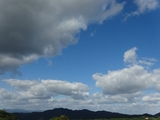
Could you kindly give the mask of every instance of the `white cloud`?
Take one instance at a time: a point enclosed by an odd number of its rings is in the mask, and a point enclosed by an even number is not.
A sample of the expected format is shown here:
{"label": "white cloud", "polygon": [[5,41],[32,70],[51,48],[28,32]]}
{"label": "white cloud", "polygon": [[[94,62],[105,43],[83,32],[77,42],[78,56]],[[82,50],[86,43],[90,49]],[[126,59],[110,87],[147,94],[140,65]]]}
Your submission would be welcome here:
{"label": "white cloud", "polygon": [[8,79],[4,80],[3,81],[9,84],[15,88],[15,89],[24,90],[22,91],[28,90],[33,86],[39,83],[37,82],[39,81],[22,80]]}
{"label": "white cloud", "polygon": [[144,12],[150,10],[148,11],[153,10],[155,10],[158,6],[158,0],[134,0],[134,2],[138,7],[138,9],[137,14],[144,13]]}
{"label": "white cloud", "polygon": [[66,81],[54,80],[32,80],[34,81],[28,80],[22,80],[12,79],[8,79],[6,80],[2,80],[7,83],[15,89],[19,91],[18,93],[20,98],[27,99],[27,98],[38,99],[42,98],[42,99],[46,98],[46,99],[51,97],[53,96],[60,95],[64,95],[69,96],[75,99],[84,99],[84,98],[89,96],[88,89],[89,89],[87,85],[80,83],[76,83],[78,82],[71,83]]}
{"label": "white cloud", "polygon": [[101,88],[103,93],[104,94],[97,93],[93,94],[92,101],[95,105],[96,103],[98,107],[102,108],[108,104],[112,106],[111,110],[116,111],[127,113],[132,114],[149,113],[155,114],[159,111],[160,101],[159,103],[160,97],[160,69],[155,69],[151,70],[149,67],[154,64],[157,60],[153,58],[141,58],[143,59],[138,58],[136,52],[137,48],[135,47],[125,52],[123,58],[124,56],[123,62],[128,63],[126,68],[121,69],[112,71],[108,71],[108,73],[106,74],[99,73],[93,74],[92,78],[96,81],[96,86]]}
{"label": "white cloud", "polygon": [[152,11],[158,8],[159,7],[159,3],[158,0],[133,0],[134,4],[137,6],[137,10],[127,14],[126,15],[124,19],[125,20],[129,17],[142,14],[149,11]]}
{"label": "white cloud", "polygon": [[53,57],[56,55],[61,53],[62,49],[67,47],[68,45],[77,43],[78,38],[74,37],[82,30],[86,30],[89,24],[96,23],[103,23],[103,21],[116,15],[123,10],[124,3],[117,3],[116,0],[85,0],[81,1],[69,0],[47,0],[43,1],[35,0],[26,0],[28,1],[20,0],[16,0],[12,1],[8,0],[0,0],[0,59],[0,75],[8,71],[17,72],[16,70],[21,64],[25,64],[36,60],[41,57]]}
{"label": "white cloud", "polygon": [[135,47],[125,52],[123,57],[124,57],[123,61],[127,63],[135,63],[137,58],[137,56],[136,52],[137,48]]}
{"label": "white cloud", "polygon": [[[105,95],[101,93],[94,93],[93,95],[85,97],[85,100],[81,95],[77,95],[82,98],[80,99],[75,99],[70,91],[71,88],[74,92],[75,91],[80,91],[85,94],[88,89],[89,88],[85,88],[86,85],[81,85],[82,83],[78,84],[70,83],[65,81],[49,80],[49,82],[46,81],[48,80],[40,80],[39,82],[38,80],[36,85],[32,85],[32,83],[30,88],[28,88],[27,83],[28,82],[25,83],[27,87],[24,89],[21,87],[17,87],[17,89],[11,91],[3,88],[0,89],[0,108],[10,109],[14,109],[14,108],[18,109],[35,110],[45,110],[62,107],[71,109],[75,110],[76,109],[87,109],[96,111],[99,110],[103,110],[117,112],[133,114],[137,114],[144,113],[146,112],[155,114],[158,110],[160,106],[159,102],[144,100],[145,95],[141,92],[137,92],[132,94],[125,94],[109,95]],[[4,81],[11,84],[12,89],[18,86],[22,83],[16,80],[14,80],[18,83],[14,84],[11,83],[15,81],[10,80]],[[59,90],[61,86],[58,84],[62,84],[60,83],[64,83],[64,85],[60,91]],[[155,97],[160,95],[156,95],[154,96],[150,96],[157,100],[159,99]],[[55,85],[59,87],[56,91],[55,89],[58,88],[51,84],[55,83]],[[56,87],[54,88],[52,90],[52,87]],[[67,87],[69,86],[72,88]],[[149,102],[150,104],[147,103]]]}
{"label": "white cloud", "polygon": [[146,71],[143,67],[138,65],[135,65],[129,68],[125,68],[120,70],[113,71],[109,71],[108,74],[98,74],[98,73],[93,75],[93,79],[96,80],[96,86],[102,88],[104,94],[119,94],[132,93],[140,91],[145,89],[151,86],[152,85],[151,74]]}
{"label": "white cloud", "polygon": [[[108,11],[107,11],[99,18],[98,18],[100,23],[104,23],[102,22],[107,18],[109,18],[115,15],[120,12],[123,8],[123,7],[125,4],[125,2],[124,2],[121,4],[119,4],[115,2],[117,0],[112,0],[110,6],[108,5],[106,5],[106,8],[109,7]],[[102,9],[105,10],[103,5]]]}
{"label": "white cloud", "polygon": [[148,89],[154,86],[158,92],[160,84],[159,77],[160,79],[159,69],[149,70],[145,68],[145,67],[141,65],[142,63],[146,65],[150,65],[151,62],[146,62],[146,60],[155,61],[154,59],[143,59],[142,61],[138,60],[137,61],[137,56],[136,52],[137,48],[135,47],[131,49],[124,53],[124,62],[126,62],[130,63],[128,67],[118,70],[112,71],[108,71],[108,73],[106,74],[99,73],[93,74],[93,78],[96,82],[96,86],[99,87],[101,87],[104,94],[109,94],[113,95],[120,94],[126,94],[135,93],[144,90]]}
{"label": "white cloud", "polygon": [[127,103],[128,101],[129,100],[125,97],[120,95],[115,95],[109,96],[111,95],[105,95],[98,93],[94,93],[92,97],[93,100],[93,104],[108,104],[123,103]]}
{"label": "white cloud", "polygon": [[135,47],[134,47],[130,49],[124,53],[123,57],[124,57],[123,61],[128,64],[131,65],[129,64],[133,65],[136,64],[150,66],[154,65],[154,64],[157,60],[153,58],[146,58],[138,59],[138,56],[136,52],[138,49]]}
{"label": "white cloud", "polygon": [[[140,114],[144,113],[142,114],[147,113],[154,114],[158,113],[160,105],[160,104],[155,104],[151,103],[149,104],[142,101],[138,103],[138,102],[133,103],[128,106],[126,106],[127,108],[123,110],[129,109],[127,110],[130,111],[130,114],[135,114],[133,113]],[[123,106],[122,108],[124,108]]]}
{"label": "white cloud", "polygon": [[148,95],[144,96],[143,95],[142,101],[152,103],[160,103],[159,100],[160,102],[160,93],[155,93],[151,94]]}
{"label": "white cloud", "polygon": [[147,67],[153,66],[157,61],[156,59],[152,58],[143,58],[139,60],[137,60],[138,65],[139,64]]}
{"label": "white cloud", "polygon": [[57,94],[59,94],[71,96],[74,98],[80,99],[89,96],[89,93],[87,92],[88,90],[88,86],[81,83],[79,83],[73,82],[75,83],[70,83],[66,81],[52,80],[43,80],[41,81],[43,85],[47,88],[48,91],[53,92]]}
{"label": "white cloud", "polygon": [[[93,94],[92,96],[88,97],[85,99],[73,99],[73,98],[68,96],[59,98],[54,96],[44,98],[40,97],[36,97],[31,94],[29,94],[26,92],[17,92],[19,91],[13,92],[4,89],[0,89],[0,108],[13,108],[31,110],[44,110],[62,107],[72,109],[81,109],[98,110],[116,111],[116,109],[118,109],[119,104],[121,104],[129,102],[128,99],[130,97],[134,98],[136,96],[140,94],[136,93],[135,95],[129,95],[129,94],[125,96],[116,95],[114,96],[109,96],[98,93]],[[117,106],[113,106],[113,104],[117,104]],[[121,109],[123,109],[122,107]]]}
{"label": "white cloud", "polygon": [[5,99],[13,99],[14,95],[14,94],[11,93],[13,92],[10,92],[7,90],[3,88],[1,89],[0,90],[0,98],[4,100]]}
{"label": "white cloud", "polygon": [[89,93],[91,89],[86,85],[82,83],[74,82],[73,83],[65,81],[59,80],[49,80],[51,79],[43,80],[28,80],[10,79],[6,79],[2,81],[9,85],[4,88],[0,88],[0,108],[4,108],[9,109],[13,108],[31,110],[44,110],[56,108],[63,107],[71,109],[78,109],[101,110],[133,114],[147,113],[146,112],[154,114],[159,111],[160,104],[159,99],[160,101],[160,69],[154,69],[152,70],[143,66],[149,66],[151,65],[145,62],[154,63],[156,60],[153,58],[146,58],[138,59],[136,52],[136,46],[124,53],[124,62],[130,63],[132,65],[127,65],[127,67],[118,70],[110,71],[106,74],[97,73],[92,76],[95,81],[96,79],[96,86],[102,88],[102,94],[99,90],[92,94]]}

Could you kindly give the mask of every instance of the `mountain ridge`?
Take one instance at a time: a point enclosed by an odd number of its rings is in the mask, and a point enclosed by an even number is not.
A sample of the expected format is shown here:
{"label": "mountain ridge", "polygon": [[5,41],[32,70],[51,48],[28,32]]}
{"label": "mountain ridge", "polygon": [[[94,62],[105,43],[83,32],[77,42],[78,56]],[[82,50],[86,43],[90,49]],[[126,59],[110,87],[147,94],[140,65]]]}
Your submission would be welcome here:
{"label": "mountain ridge", "polygon": [[160,115],[160,113],[154,114],[156,115],[152,115],[145,113],[147,114],[137,115],[131,115],[119,113],[114,112],[102,111],[93,111],[85,109],[81,110],[73,110],[65,108],[56,108],[52,110],[47,110],[43,112],[39,112],[25,113],[12,113],[15,114],[19,119],[20,120],[37,120],[43,118],[43,120],[48,120],[53,117],[57,117],[61,115],[65,115],[69,117],[71,119],[90,119],[107,118],[133,118],[145,116],[146,117],[159,117]]}

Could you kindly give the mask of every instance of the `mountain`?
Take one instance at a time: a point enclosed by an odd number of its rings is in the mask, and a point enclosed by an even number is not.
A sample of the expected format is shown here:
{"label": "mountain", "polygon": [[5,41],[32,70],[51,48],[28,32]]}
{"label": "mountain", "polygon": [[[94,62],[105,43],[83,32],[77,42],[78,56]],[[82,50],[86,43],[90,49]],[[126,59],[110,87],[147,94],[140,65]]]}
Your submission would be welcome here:
{"label": "mountain", "polygon": [[5,109],[3,110],[9,113],[30,113],[34,111],[30,111],[21,109]]}
{"label": "mountain", "polygon": [[84,119],[88,119],[105,118],[133,118],[145,116],[146,117],[154,117],[154,116],[149,114],[137,115],[130,115],[118,113],[103,111],[96,111],[96,112],[84,109],[85,110],[73,110],[61,108],[56,108],[56,109],[44,111],[45,112],[40,112],[24,113],[14,113],[19,119],[20,120],[38,120],[42,119],[44,120],[48,120],[53,117],[59,117],[61,115],[65,115],[69,117],[71,119],[82,119],[80,120]]}
{"label": "mountain", "polygon": [[158,113],[153,116],[157,117],[160,117],[160,113]]}

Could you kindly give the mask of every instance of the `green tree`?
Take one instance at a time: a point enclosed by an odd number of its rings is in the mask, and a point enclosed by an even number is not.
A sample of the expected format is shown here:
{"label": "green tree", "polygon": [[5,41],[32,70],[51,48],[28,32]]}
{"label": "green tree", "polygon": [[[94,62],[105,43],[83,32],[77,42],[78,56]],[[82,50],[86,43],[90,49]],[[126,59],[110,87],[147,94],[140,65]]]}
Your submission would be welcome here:
{"label": "green tree", "polygon": [[49,120],[70,120],[68,116],[62,115],[59,117],[54,117]]}
{"label": "green tree", "polygon": [[0,111],[0,120],[18,120],[18,119],[15,115],[5,112],[7,111],[1,110]]}

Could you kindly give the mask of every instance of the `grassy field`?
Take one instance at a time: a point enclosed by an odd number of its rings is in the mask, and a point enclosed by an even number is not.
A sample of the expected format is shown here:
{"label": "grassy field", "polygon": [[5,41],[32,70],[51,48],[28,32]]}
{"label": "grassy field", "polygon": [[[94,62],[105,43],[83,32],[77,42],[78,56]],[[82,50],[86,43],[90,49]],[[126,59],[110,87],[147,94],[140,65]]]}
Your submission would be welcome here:
{"label": "grassy field", "polygon": [[118,118],[104,119],[102,118],[96,119],[93,120],[160,120],[160,118],[148,117],[141,117],[137,118]]}

